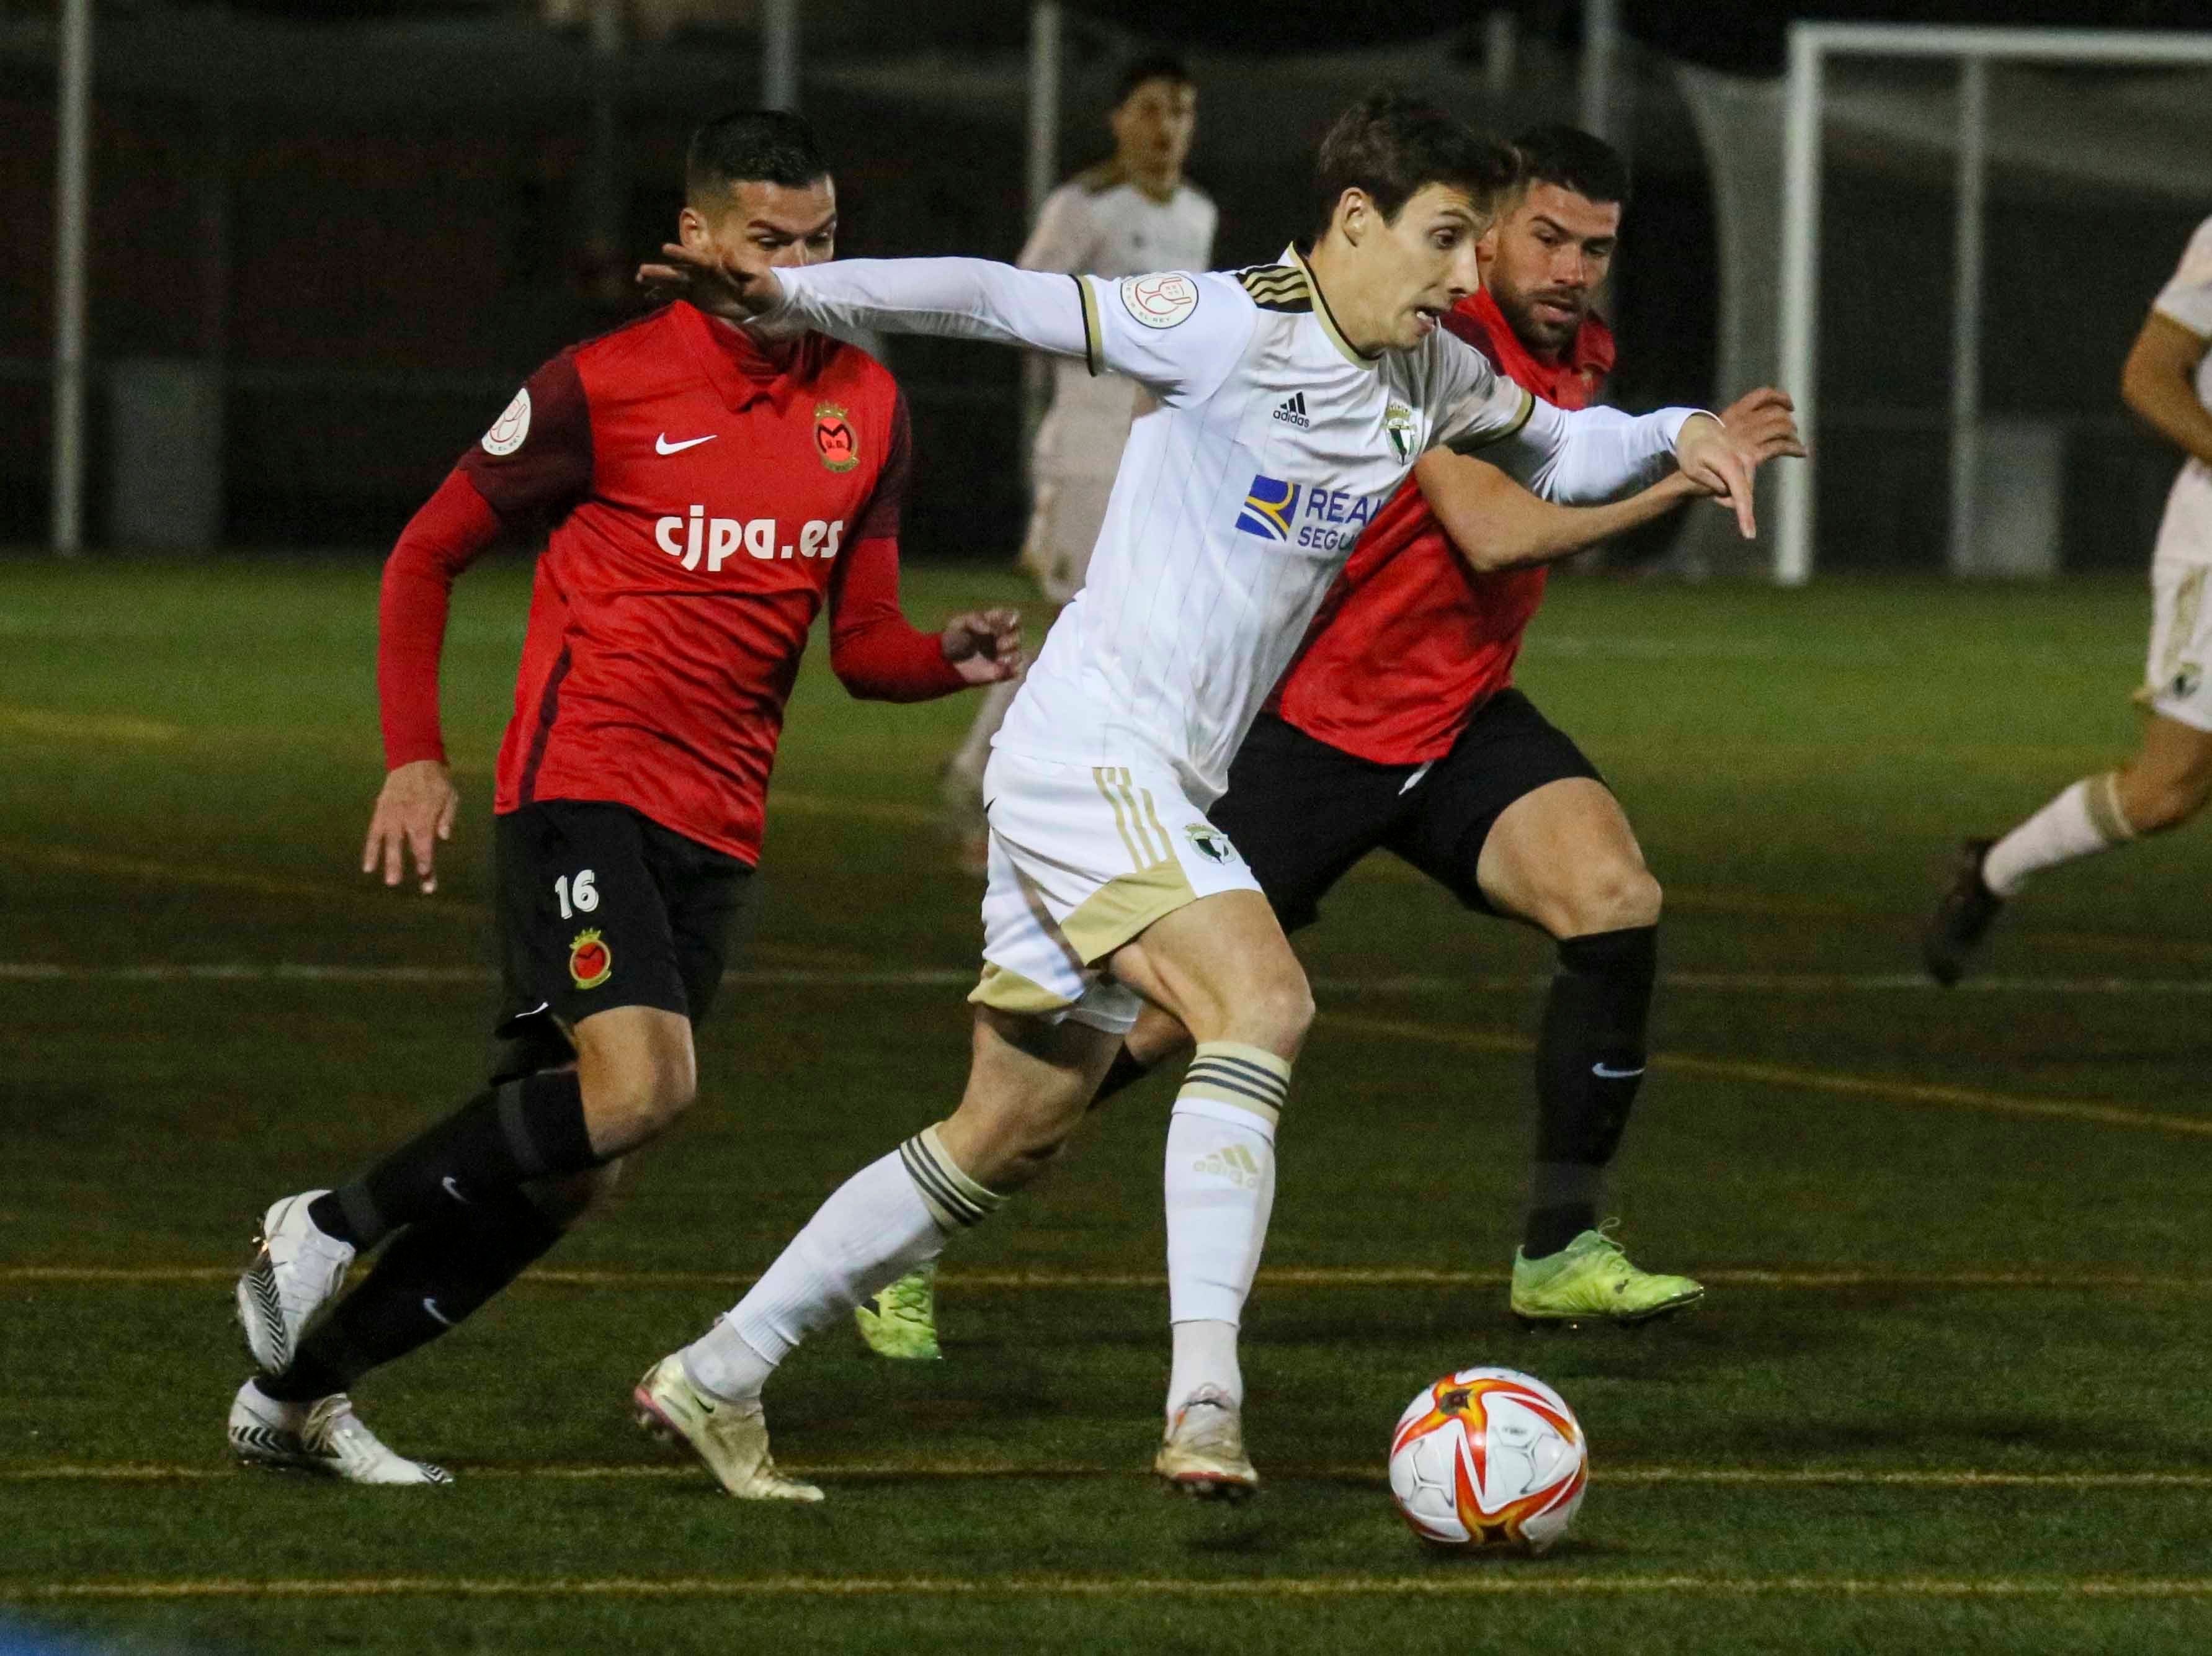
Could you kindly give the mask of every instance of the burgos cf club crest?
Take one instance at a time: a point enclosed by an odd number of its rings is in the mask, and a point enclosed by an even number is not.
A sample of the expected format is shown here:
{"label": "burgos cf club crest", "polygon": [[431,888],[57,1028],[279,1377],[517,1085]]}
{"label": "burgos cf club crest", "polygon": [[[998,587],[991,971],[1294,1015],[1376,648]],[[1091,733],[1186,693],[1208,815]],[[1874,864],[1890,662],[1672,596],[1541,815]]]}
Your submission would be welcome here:
{"label": "burgos cf club crest", "polygon": [[1211,861],[1222,864],[1229,861],[1237,855],[1228,837],[1211,824],[1203,821],[1187,824],[1185,832],[1196,849]]}
{"label": "burgos cf club crest", "polygon": [[814,441],[823,466],[832,472],[843,473],[854,469],[860,460],[858,437],[847,409],[834,403],[821,403],[814,409]]}
{"label": "burgos cf club crest", "polygon": [[572,942],[568,962],[572,980],[579,989],[593,989],[605,983],[611,974],[611,953],[600,932],[595,929],[587,929],[580,933]]}
{"label": "burgos cf club crest", "polygon": [[1300,485],[1256,474],[1234,525],[1238,531],[1275,541],[1286,541],[1290,537],[1291,520],[1295,514],[1300,491]]}
{"label": "burgos cf club crest", "polygon": [[1384,421],[1387,434],[1395,455],[1401,464],[1410,464],[1414,456],[1414,430],[1412,412],[1407,405],[1395,401],[1388,404]]}

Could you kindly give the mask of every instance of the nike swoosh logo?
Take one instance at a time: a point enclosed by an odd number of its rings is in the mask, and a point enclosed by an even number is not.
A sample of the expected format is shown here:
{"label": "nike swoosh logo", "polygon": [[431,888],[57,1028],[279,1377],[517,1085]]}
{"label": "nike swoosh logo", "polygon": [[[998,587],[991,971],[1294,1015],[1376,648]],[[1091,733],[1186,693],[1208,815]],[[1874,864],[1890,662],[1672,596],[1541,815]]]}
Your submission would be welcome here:
{"label": "nike swoosh logo", "polygon": [[451,1328],[456,1325],[454,1322],[442,1314],[439,1310],[432,1299],[426,1297],[421,1302],[422,1309],[443,1327]]}
{"label": "nike swoosh logo", "polygon": [[1643,1066],[1627,1069],[1613,1069],[1601,1062],[1594,1063],[1591,1073],[1599,1078],[1608,1079],[1627,1079],[1639,1076],[1645,1073]]}
{"label": "nike swoosh logo", "polygon": [[656,439],[656,452],[663,456],[673,454],[714,440],[717,433],[671,444],[663,432]]}
{"label": "nike swoosh logo", "polygon": [[460,1190],[453,1176],[446,1176],[441,1180],[441,1184],[450,1197],[464,1205],[472,1205]]}

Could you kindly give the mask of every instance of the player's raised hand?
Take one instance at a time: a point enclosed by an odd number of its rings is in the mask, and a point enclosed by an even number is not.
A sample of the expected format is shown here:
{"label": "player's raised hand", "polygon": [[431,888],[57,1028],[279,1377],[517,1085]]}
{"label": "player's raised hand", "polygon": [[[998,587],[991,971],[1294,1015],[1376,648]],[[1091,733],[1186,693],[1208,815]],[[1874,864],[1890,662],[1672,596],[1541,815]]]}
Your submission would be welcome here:
{"label": "player's raised hand", "polygon": [[663,262],[641,264],[635,277],[640,284],[664,297],[685,299],[700,309],[732,322],[746,322],[773,309],[782,301],[782,289],[764,252],[751,250],[743,252],[709,241],[695,247],[678,243],[663,244]]}
{"label": "player's raised hand", "polygon": [[1688,420],[1677,437],[1674,452],[1680,472],[1691,484],[1735,511],[1741,536],[1748,540],[1756,537],[1752,476],[1753,464],[1717,417],[1701,414]]}
{"label": "player's raised hand", "polygon": [[374,874],[381,865],[383,882],[388,888],[400,885],[405,853],[411,851],[421,892],[427,896],[435,891],[434,843],[450,839],[460,799],[445,763],[427,759],[404,764],[388,772],[374,811],[362,856],[362,873]]}
{"label": "player's raised hand", "polygon": [[947,624],[941,635],[944,656],[969,685],[984,685],[1016,679],[1024,666],[1020,613],[1013,608],[996,608],[958,615]]}
{"label": "player's raised hand", "polygon": [[1723,411],[1720,417],[1737,446],[1754,466],[1782,457],[1805,458],[1806,451],[1794,417],[1794,404],[1787,393],[1773,387],[1761,387],[1746,394]]}

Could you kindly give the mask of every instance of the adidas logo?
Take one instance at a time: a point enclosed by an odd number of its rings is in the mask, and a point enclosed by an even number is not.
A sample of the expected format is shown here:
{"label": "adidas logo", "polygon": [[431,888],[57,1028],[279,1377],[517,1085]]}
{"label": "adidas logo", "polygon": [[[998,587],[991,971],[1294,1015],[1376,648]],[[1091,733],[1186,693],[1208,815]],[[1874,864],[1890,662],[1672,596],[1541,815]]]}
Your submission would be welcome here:
{"label": "adidas logo", "polygon": [[1275,420],[1291,425],[1302,430],[1310,429],[1310,425],[1303,391],[1288,398],[1273,410],[1272,417]]}
{"label": "adidas logo", "polygon": [[1194,1163],[1194,1170],[1199,1173],[1224,1179],[1238,1190],[1249,1189],[1258,1184],[1261,1171],[1256,1159],[1243,1146],[1231,1146],[1212,1153]]}

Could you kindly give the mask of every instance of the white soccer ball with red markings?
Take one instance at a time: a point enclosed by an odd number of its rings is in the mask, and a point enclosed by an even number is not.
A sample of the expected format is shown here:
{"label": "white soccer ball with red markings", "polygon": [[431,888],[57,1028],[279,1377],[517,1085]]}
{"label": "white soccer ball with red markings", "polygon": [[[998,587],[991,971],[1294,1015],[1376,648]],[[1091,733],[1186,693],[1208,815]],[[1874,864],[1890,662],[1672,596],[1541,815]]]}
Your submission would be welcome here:
{"label": "white soccer ball with red markings", "polygon": [[1588,1475],[1587,1444],[1578,1419],[1559,1394],[1529,1375],[1498,1367],[1456,1371],[1424,1389],[1402,1413],[1391,1440],[1389,1469],[1391,1495],[1409,1526],[1425,1542],[1473,1549],[1511,1549],[1541,1554],[1565,1532],[1582,1501]]}

